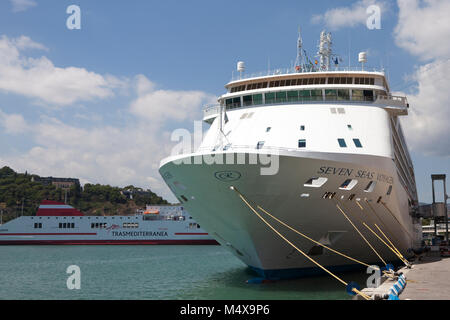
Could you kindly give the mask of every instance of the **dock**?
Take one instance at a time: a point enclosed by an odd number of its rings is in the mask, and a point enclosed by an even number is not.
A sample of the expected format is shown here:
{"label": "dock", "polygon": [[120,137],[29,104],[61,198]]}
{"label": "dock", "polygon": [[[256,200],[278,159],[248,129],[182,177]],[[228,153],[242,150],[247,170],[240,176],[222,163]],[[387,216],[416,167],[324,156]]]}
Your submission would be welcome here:
{"label": "dock", "polygon": [[404,272],[407,280],[407,285],[399,297],[402,300],[450,300],[450,279],[449,275],[450,267],[450,257],[425,256],[421,261],[415,263],[412,268]]}

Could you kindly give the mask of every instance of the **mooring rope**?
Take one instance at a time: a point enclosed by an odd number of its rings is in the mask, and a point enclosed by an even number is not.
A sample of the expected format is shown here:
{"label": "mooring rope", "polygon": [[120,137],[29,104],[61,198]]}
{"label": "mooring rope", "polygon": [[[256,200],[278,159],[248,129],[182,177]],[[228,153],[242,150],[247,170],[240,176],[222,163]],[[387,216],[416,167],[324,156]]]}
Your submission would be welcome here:
{"label": "mooring rope", "polygon": [[[274,232],[281,238],[306,258],[327,273],[347,287],[349,286],[349,284],[330,271],[319,263],[310,257],[286,238],[278,231],[268,222],[254,209],[240,192],[233,186],[231,186],[230,189],[235,191],[243,202],[247,205],[252,212],[262,221]],[[369,300],[372,298],[357,289],[353,287],[351,292],[361,295],[364,299]]]}
{"label": "mooring rope", "polygon": [[339,205],[339,203],[336,203],[336,206],[339,210],[349,222],[361,237],[384,264],[386,266],[387,264],[383,258],[381,256],[370,243],[364,236],[356,226],[351,220],[345,213]]}

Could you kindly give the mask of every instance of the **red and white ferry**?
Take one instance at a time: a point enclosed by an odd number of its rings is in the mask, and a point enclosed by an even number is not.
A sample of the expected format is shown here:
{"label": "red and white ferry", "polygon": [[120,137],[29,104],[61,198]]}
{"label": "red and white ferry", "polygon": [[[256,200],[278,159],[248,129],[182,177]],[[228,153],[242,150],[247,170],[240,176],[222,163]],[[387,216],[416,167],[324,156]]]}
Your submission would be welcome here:
{"label": "red and white ferry", "polygon": [[181,206],[148,206],[134,215],[126,216],[88,216],[69,205],[53,201],[44,200],[41,204],[35,216],[22,216],[0,226],[0,245],[159,245],[179,245],[184,244],[195,245],[219,244],[203,230]]}

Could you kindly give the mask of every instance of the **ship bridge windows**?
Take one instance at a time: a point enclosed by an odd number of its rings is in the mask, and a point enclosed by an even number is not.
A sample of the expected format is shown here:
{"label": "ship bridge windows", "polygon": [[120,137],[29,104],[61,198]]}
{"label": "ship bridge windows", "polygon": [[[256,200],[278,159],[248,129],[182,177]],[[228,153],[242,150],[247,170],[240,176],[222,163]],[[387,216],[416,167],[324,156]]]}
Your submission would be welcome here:
{"label": "ship bridge windows", "polygon": [[329,77],[328,80],[328,84],[352,84],[353,80],[353,78],[349,77]]}
{"label": "ship bridge windows", "polygon": [[73,223],[59,223],[59,229],[65,229],[69,228],[71,229],[75,228],[75,224]]}
{"label": "ship bridge windows", "polygon": [[337,100],[339,101],[346,100],[350,100],[350,90],[348,89],[338,89],[337,92]]}
{"label": "ship bridge windows", "polygon": [[326,89],[325,92],[325,100],[328,101],[336,101],[337,99],[337,89]]}
{"label": "ship bridge windows", "polygon": [[37,229],[42,229],[42,223],[34,223],[34,228]]}
{"label": "ship bridge windows", "polygon": [[375,83],[375,79],[373,78],[362,78],[356,77],[355,80],[355,84],[364,85],[374,85]]}
{"label": "ship bridge windows", "polygon": [[231,109],[240,108],[241,106],[241,101],[240,97],[236,97],[234,98],[226,99],[225,104],[226,104],[226,108],[227,110]]}
{"label": "ship bridge windows", "polygon": [[276,92],[276,97],[275,102],[278,103],[283,103],[287,101],[287,93],[284,91],[280,92]]}
{"label": "ship bridge windows", "polygon": [[353,139],[353,141],[356,147],[359,148],[363,148],[363,147],[359,139]]}
{"label": "ship bridge windows", "polygon": [[259,105],[263,104],[263,98],[262,94],[254,94],[256,95],[251,95],[243,96],[243,105],[246,106]]}

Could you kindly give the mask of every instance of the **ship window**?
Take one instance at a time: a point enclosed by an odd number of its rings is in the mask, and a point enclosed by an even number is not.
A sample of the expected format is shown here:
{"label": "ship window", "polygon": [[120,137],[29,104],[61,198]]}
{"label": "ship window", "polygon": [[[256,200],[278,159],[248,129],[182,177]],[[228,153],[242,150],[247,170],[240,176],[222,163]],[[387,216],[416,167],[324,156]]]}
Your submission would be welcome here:
{"label": "ship window", "polygon": [[335,101],[337,98],[337,90],[335,89],[326,89],[325,92],[325,99],[328,101]]}
{"label": "ship window", "polygon": [[304,139],[300,139],[298,142],[298,147],[301,148],[306,148],[306,140]]}
{"label": "ship window", "polygon": [[259,141],[257,144],[256,150],[257,149],[262,149],[265,143],[265,141]]}
{"label": "ship window", "polygon": [[306,187],[319,188],[323,186],[328,180],[328,178],[321,177],[317,178],[315,178],[317,177],[309,179],[307,182],[305,182],[304,186]]}
{"label": "ship window", "polygon": [[256,105],[261,105],[263,102],[262,94],[256,94],[252,96],[253,100],[253,104]]}
{"label": "ship window", "polygon": [[338,139],[339,146],[342,148],[346,148],[347,147],[346,143],[344,139]]}
{"label": "ship window", "polygon": [[287,93],[287,98],[289,102],[293,102],[298,101],[298,91],[290,91],[288,92]]}
{"label": "ship window", "polygon": [[[363,90],[352,90],[352,100],[355,101],[363,101],[364,97]],[[357,79],[356,77],[355,80]]]}
{"label": "ship window", "polygon": [[320,84],[320,78],[315,78],[314,80],[314,84],[317,84],[315,85]]}
{"label": "ship window", "polygon": [[363,147],[359,139],[353,139],[354,143],[357,148],[361,148]]}
{"label": "ship window", "polygon": [[275,81],[274,86],[275,87],[279,87],[280,85],[280,81]]}
{"label": "ship window", "polygon": [[391,184],[388,189],[387,193],[388,197],[392,192],[392,190],[393,188]]}
{"label": "ship window", "polygon": [[286,102],[287,98],[286,100],[286,92],[284,91],[282,92],[277,92],[276,95],[276,103],[281,103]]}
{"label": "ship window", "polygon": [[300,131],[305,131],[305,125],[301,125],[300,127]]}
{"label": "ship window", "polygon": [[334,84],[334,79],[335,78],[332,77],[328,78],[328,84]]}
{"label": "ship window", "polygon": [[364,90],[363,95],[364,93],[364,101],[373,101],[374,99],[373,95],[373,91],[371,90]]}
{"label": "ship window", "polygon": [[286,86],[285,85],[286,80],[285,82],[285,80],[281,80],[280,83],[280,87]]}
{"label": "ship window", "polygon": [[252,95],[247,95],[249,96],[243,96],[243,105],[246,106],[251,106],[253,103]]}
{"label": "ship window", "polygon": [[353,130],[352,125],[347,125],[347,126],[349,130]]}
{"label": "ship window", "polygon": [[188,199],[183,195],[179,196],[186,202],[188,202]]}
{"label": "ship window", "polygon": [[265,102],[266,104],[270,104],[275,102],[275,93],[266,93],[265,96]]}
{"label": "ship window", "polygon": [[271,81],[269,87],[274,87],[275,85],[275,81]]}
{"label": "ship window", "polygon": [[289,78],[287,81],[286,79],[285,86],[290,86],[291,85],[291,81]]}
{"label": "ship window", "polygon": [[355,187],[358,182],[357,180],[351,179],[347,179],[340,187],[339,189],[344,190],[351,190]]}
{"label": "ship window", "polygon": [[314,83],[314,78],[309,78],[308,81],[308,85],[313,85]]}
{"label": "ship window", "polygon": [[320,78],[320,84],[325,84],[326,82],[326,78]]}
{"label": "ship window", "polygon": [[[350,94],[348,89],[339,89],[338,92],[338,100],[350,100]],[[344,79],[346,78],[341,78]]]}
{"label": "ship window", "polygon": [[270,132],[271,131],[271,127],[267,127],[266,132]]}
{"label": "ship window", "polygon": [[336,108],[330,108],[330,110],[332,114],[336,114],[337,113]]}
{"label": "ship window", "polygon": [[308,84],[308,80],[309,79],[305,78],[300,80],[302,80],[302,85],[307,85]]}
{"label": "ship window", "polygon": [[309,90],[301,90],[303,91],[299,91],[299,98],[303,101],[310,101],[311,99],[311,91]]}
{"label": "ship window", "polygon": [[323,90],[311,90],[311,100],[316,101],[321,101],[323,100],[322,91]]}
{"label": "ship window", "polygon": [[371,181],[367,186],[364,191],[365,192],[369,193],[372,192],[373,192],[373,189],[374,191],[376,185],[376,181]]}
{"label": "ship window", "polygon": [[233,108],[237,108],[241,107],[240,97],[235,97],[237,98],[233,98],[232,106]]}

